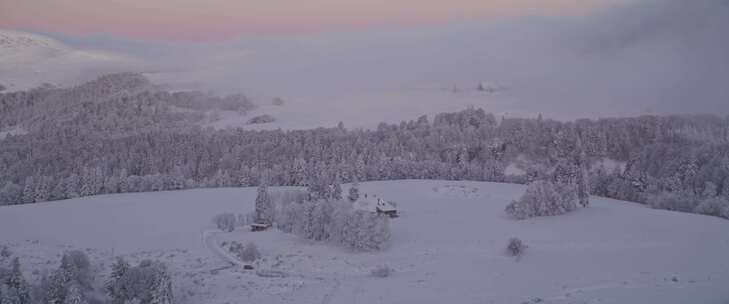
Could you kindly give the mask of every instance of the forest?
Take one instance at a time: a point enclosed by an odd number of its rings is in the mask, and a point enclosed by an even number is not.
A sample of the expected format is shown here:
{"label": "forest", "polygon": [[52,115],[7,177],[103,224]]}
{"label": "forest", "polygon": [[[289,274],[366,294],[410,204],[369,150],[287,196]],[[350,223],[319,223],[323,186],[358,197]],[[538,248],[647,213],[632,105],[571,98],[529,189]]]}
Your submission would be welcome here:
{"label": "forest", "polygon": [[527,183],[560,173],[569,175],[579,171],[580,158],[588,170],[590,194],[649,204],[659,208],[729,217],[729,118],[710,115],[646,116],[623,118],[584,119],[564,121],[536,118],[497,117],[481,109],[473,108],[395,123],[380,123],[376,129],[347,129],[344,121],[335,127],[304,130],[258,130],[202,128],[197,122],[210,111],[222,108],[243,111],[256,107],[241,95],[219,97],[193,92],[167,92],[151,85],[139,74],[109,75],[74,88],[40,88],[29,91],[0,94],[0,127],[19,127],[29,132],[0,138],[0,204],[30,203],[109,193],[171,190],[204,187],[236,187],[257,186],[264,182],[271,186],[305,186],[321,181],[346,183],[358,181],[410,179],[432,179]]}

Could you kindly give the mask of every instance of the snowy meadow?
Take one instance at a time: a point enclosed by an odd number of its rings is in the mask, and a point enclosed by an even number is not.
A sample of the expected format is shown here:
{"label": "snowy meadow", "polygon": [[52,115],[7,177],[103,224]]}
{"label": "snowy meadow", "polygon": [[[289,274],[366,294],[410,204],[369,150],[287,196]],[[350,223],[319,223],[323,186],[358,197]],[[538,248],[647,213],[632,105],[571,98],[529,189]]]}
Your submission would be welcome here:
{"label": "snowy meadow", "polygon": [[[441,303],[446,300],[467,303],[616,303],[636,302],[665,303],[723,303],[729,296],[725,287],[729,282],[729,242],[725,239],[729,221],[718,218],[650,209],[638,204],[594,197],[590,208],[583,208],[564,216],[515,221],[503,213],[507,203],[521,195],[525,186],[475,182],[403,180],[361,183],[360,193],[375,194],[397,202],[401,216],[390,220],[391,241],[385,250],[370,252],[356,252],[330,243],[308,240],[273,229],[261,232],[252,232],[246,227],[237,227],[233,232],[222,232],[210,221],[215,214],[225,212],[248,213],[254,211],[256,188],[228,188],[106,195],[82,198],[59,202],[4,207],[0,213],[0,236],[13,255],[22,257],[25,277],[31,283],[39,283],[44,271],[57,265],[60,253],[78,248],[88,254],[98,284],[102,284],[109,275],[114,256],[121,256],[134,264],[150,258],[167,263],[172,279],[172,289],[177,303],[233,303],[239,301],[273,303],[340,303],[373,302],[396,303]],[[261,255],[250,271],[239,266],[223,248],[234,242],[255,242]],[[518,260],[507,253],[507,241],[516,236],[528,246]],[[381,266],[392,270],[385,278],[373,274]]]}

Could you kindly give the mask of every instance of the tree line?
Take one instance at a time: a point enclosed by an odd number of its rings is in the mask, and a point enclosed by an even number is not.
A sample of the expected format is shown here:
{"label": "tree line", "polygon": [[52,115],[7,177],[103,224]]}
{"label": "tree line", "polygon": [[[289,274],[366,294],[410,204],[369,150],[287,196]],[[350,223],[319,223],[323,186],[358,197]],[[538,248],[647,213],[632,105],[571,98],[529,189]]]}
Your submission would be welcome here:
{"label": "tree line", "polygon": [[[457,112],[425,116],[394,124],[382,123],[375,129],[347,129],[342,122],[337,127],[306,130],[270,130],[258,131],[239,129],[215,130],[190,124],[181,127],[164,119],[153,120],[142,127],[118,133],[92,127],[81,118],[77,124],[63,124],[56,128],[41,128],[24,135],[9,135],[0,142],[0,202],[6,204],[29,203],[108,193],[173,190],[186,188],[259,186],[264,176],[270,186],[308,186],[313,180],[323,180],[332,185],[335,178],[344,183],[373,180],[418,179],[466,180],[523,183],[537,180],[558,170],[576,172],[575,166],[586,166],[590,194],[649,204],[667,195],[693,198],[694,205],[673,209],[693,212],[704,199],[714,198],[720,202],[706,210],[720,210],[729,196],[729,118],[709,115],[649,116],[558,121],[541,118],[499,118],[480,109],[470,108]],[[574,159],[583,158],[584,164],[577,164]],[[121,115],[119,121],[134,119]],[[721,216],[721,211],[706,211]],[[611,167],[605,163],[619,164]]]}

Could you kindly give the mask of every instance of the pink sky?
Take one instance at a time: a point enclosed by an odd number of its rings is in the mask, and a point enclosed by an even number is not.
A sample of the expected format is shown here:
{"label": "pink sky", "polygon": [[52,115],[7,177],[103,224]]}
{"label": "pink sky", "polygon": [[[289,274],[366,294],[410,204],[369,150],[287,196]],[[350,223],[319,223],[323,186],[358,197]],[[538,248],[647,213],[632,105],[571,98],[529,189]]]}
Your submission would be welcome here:
{"label": "pink sky", "polygon": [[343,30],[373,26],[424,24],[458,19],[480,17],[540,15],[569,15],[580,14],[587,11],[596,4],[614,2],[609,0],[0,0],[0,28],[26,29],[81,34],[105,33],[137,38],[185,40],[222,40],[246,33],[292,33]]}

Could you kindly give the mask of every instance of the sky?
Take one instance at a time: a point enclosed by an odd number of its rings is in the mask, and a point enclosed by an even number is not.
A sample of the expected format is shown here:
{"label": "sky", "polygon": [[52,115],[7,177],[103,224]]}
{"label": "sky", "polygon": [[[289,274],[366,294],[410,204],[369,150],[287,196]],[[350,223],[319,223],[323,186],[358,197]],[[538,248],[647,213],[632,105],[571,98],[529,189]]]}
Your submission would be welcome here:
{"label": "sky", "polygon": [[[242,93],[255,98],[284,97],[290,116],[333,125],[339,120],[395,121],[443,111],[455,111],[471,105],[501,115],[567,119],[681,113],[729,114],[729,0],[438,0],[318,0],[302,1],[270,0],[252,1],[134,0],[116,1],[94,0],[0,0],[0,28],[21,29],[54,38],[74,49],[105,51],[141,64],[122,63],[116,70],[144,71],[154,81],[176,89],[197,89],[225,93]],[[497,94],[477,94],[472,91],[481,81],[506,88]],[[88,67],[81,80],[95,77],[101,70]],[[326,120],[321,113],[333,114]]]}
{"label": "sky", "polygon": [[101,33],[124,37],[159,40],[210,41],[230,39],[243,34],[281,34],[355,30],[365,28],[410,25],[424,25],[473,18],[528,16],[556,16],[584,14],[600,5],[619,2],[618,0],[387,0],[162,0],[0,0],[0,28],[9,28],[39,31],[51,31],[85,35]]}

